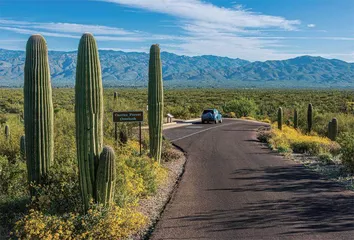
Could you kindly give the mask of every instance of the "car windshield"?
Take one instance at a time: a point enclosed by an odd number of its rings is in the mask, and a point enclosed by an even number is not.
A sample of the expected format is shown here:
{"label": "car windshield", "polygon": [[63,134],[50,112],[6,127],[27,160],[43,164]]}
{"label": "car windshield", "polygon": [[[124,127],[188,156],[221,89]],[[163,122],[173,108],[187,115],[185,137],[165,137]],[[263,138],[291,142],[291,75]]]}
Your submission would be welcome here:
{"label": "car windshield", "polygon": [[205,110],[204,109],[203,114],[211,113],[212,114],[215,112],[212,110]]}

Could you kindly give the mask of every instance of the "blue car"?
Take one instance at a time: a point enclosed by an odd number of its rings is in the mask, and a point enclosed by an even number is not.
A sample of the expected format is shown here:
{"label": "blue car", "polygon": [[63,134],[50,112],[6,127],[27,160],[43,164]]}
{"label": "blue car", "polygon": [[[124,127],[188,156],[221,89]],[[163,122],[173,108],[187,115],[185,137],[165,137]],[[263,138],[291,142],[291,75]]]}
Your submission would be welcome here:
{"label": "blue car", "polygon": [[217,111],[219,110],[213,109],[205,109],[202,114],[201,119],[202,123],[206,123],[206,122],[210,123],[211,122],[216,124],[218,123],[222,123],[222,115]]}

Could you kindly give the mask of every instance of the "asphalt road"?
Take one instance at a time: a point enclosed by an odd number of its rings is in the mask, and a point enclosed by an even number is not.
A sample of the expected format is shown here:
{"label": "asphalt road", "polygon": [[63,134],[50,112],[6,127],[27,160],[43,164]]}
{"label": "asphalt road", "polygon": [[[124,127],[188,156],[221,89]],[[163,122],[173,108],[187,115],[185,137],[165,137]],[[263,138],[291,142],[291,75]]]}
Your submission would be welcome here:
{"label": "asphalt road", "polygon": [[220,124],[196,124],[165,130],[165,136],[187,152],[187,162],[184,174],[170,202],[167,206],[150,239],[269,239],[306,239],[310,240],[321,239],[354,239],[354,193],[346,190],[338,184],[322,178],[318,175],[302,166],[273,153],[256,140],[256,129],[260,127],[261,123],[237,120],[227,120]]}

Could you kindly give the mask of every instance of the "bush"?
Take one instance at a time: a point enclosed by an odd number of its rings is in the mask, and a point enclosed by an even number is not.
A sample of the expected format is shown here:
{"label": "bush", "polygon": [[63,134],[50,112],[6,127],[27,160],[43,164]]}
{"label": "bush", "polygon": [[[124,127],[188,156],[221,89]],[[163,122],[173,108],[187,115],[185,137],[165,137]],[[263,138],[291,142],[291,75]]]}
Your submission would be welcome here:
{"label": "bush", "polygon": [[234,112],[238,118],[254,116],[258,108],[254,100],[245,98],[241,97],[243,98],[233,100],[225,104],[224,108],[223,106],[223,111],[226,112]]}
{"label": "bush", "polygon": [[0,196],[2,195],[10,197],[20,196],[27,192],[28,188],[27,187],[27,177],[26,164],[21,161],[16,161],[12,163],[4,156],[0,156]]}
{"label": "bush", "polygon": [[341,147],[340,154],[341,152],[341,159],[343,163],[348,169],[349,171],[354,172],[354,133],[343,133],[338,140],[339,143]]}
{"label": "bush", "polygon": [[330,153],[335,155],[339,153],[340,146],[335,142],[330,141],[329,139],[324,137],[320,137],[316,135],[304,135],[299,131],[285,125],[282,131],[277,129],[275,125],[273,125],[272,133],[269,142],[273,148],[277,149],[281,149],[283,152],[285,148],[291,150],[296,153],[305,153],[313,155],[318,155],[324,153]]}
{"label": "bush", "polygon": [[175,150],[172,145],[168,140],[164,139],[163,142],[162,149],[161,160],[165,162],[167,162],[175,160],[180,158],[181,157],[181,153],[180,152]]}
{"label": "bush", "polygon": [[146,224],[146,218],[140,213],[135,210],[134,207],[130,206],[126,208],[122,208],[115,206],[109,209],[98,205],[92,205],[92,207],[86,214],[82,215],[73,213],[60,215],[49,215],[33,209],[26,215],[16,223],[13,234],[12,235],[20,239],[103,239],[120,239],[125,238],[134,233]]}

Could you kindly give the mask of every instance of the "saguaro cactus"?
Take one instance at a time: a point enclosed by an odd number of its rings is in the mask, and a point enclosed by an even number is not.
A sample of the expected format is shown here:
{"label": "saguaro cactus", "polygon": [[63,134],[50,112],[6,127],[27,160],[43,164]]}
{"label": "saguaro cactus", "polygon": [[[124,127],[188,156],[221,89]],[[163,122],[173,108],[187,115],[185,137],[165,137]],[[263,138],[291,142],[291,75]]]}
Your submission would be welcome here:
{"label": "saguaro cactus", "polygon": [[333,118],[331,124],[331,134],[330,139],[333,141],[335,141],[337,137],[338,133],[338,122],[336,118]]}
{"label": "saguaro cactus", "polygon": [[115,156],[114,151],[111,147],[105,146],[101,154],[97,171],[96,187],[97,191],[97,202],[98,202],[106,206],[111,204],[114,199],[114,190],[116,174],[115,173]]}
{"label": "saguaro cactus", "polygon": [[281,130],[282,130],[283,120],[283,111],[281,107],[279,107],[278,112],[278,129]]}
{"label": "saguaro cactus", "polygon": [[97,45],[93,35],[89,33],[85,33],[81,38],[78,51],[76,76],[75,95],[75,108],[76,130],[77,157],[78,159],[80,184],[83,202],[86,210],[88,209],[90,200],[96,198],[96,170],[98,166],[100,154],[103,147],[103,95],[101,71]]}
{"label": "saguaro cactus", "polygon": [[5,128],[5,133],[4,131],[5,135],[5,137],[8,141],[10,137],[10,129],[8,125],[6,125]]}
{"label": "saguaro cactus", "polygon": [[328,126],[328,138],[331,139],[332,139],[332,134],[333,136],[332,129],[333,131],[332,125],[332,121],[329,121]]}
{"label": "saguaro cactus", "polygon": [[151,156],[157,161],[160,162],[161,158],[162,142],[162,135],[163,113],[163,91],[162,68],[160,56],[160,49],[158,44],[156,44],[151,46],[150,50],[149,71],[148,96],[148,117],[149,129],[150,151]]}
{"label": "saguaro cactus", "polygon": [[20,139],[20,151],[22,159],[25,159],[25,152],[26,154],[25,145],[25,135],[22,135]]}
{"label": "saguaro cactus", "polygon": [[313,124],[313,107],[311,103],[308,106],[307,121],[308,132],[309,134],[312,130]]}
{"label": "saguaro cactus", "polygon": [[[48,53],[46,41],[41,35],[32,35],[27,42],[26,51],[26,58],[24,70],[24,105],[25,137],[26,157],[29,182],[33,182],[40,183],[47,173],[53,160],[53,148],[54,144],[53,139],[53,114],[52,91],[50,77],[50,73],[48,61]],[[32,196],[34,193],[33,189],[31,189]]]}
{"label": "saguaro cactus", "polygon": [[297,129],[298,127],[298,112],[296,108],[294,111],[294,128]]}

